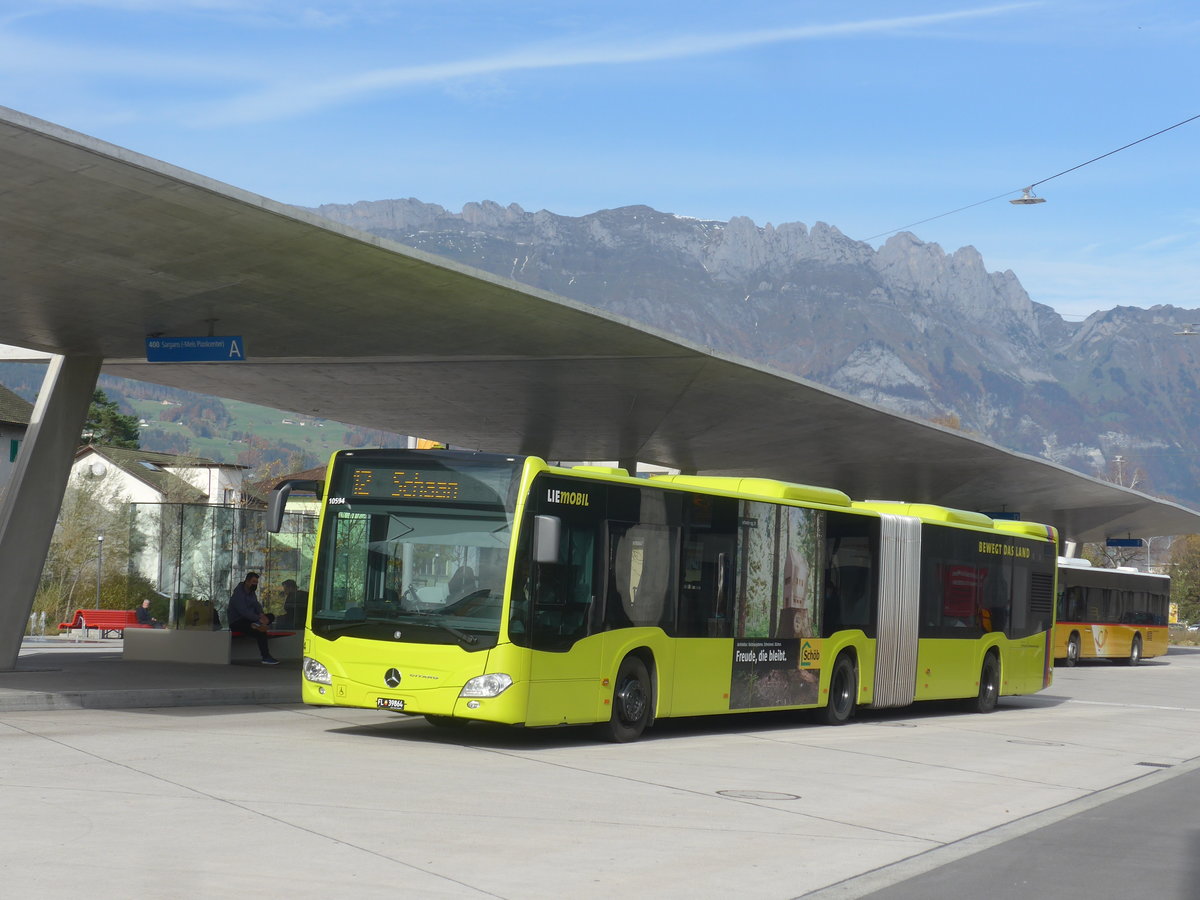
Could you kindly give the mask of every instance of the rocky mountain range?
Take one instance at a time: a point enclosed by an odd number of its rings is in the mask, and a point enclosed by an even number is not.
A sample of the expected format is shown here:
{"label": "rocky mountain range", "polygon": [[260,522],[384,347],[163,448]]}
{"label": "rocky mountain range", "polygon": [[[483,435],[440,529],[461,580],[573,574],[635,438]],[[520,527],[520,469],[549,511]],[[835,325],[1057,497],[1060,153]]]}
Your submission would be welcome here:
{"label": "rocky mountain range", "polygon": [[1174,335],[1187,323],[1200,322],[1200,309],[1118,307],[1072,323],[1030,298],[1013,272],[989,272],[981,255],[970,245],[950,253],[909,233],[896,234],[877,250],[822,223],[759,226],[742,216],[726,222],[686,218],[635,205],[574,218],[486,202],[468,204],[459,214],[413,199],[323,205],[314,211],[330,219],[654,326],[700,344],[788,371],[879,405],[985,437],[998,444],[1191,505],[1200,505],[1200,394],[1196,378],[1200,339]]}

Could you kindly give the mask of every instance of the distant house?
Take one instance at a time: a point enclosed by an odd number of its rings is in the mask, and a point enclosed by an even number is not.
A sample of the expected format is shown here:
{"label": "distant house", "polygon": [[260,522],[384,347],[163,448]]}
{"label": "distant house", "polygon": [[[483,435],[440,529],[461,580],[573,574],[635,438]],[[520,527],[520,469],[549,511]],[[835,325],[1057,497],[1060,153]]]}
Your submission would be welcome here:
{"label": "distant house", "polygon": [[77,451],[70,478],[104,482],[104,486],[133,503],[193,503],[222,506],[243,506],[247,500],[244,484],[245,466],[221,463],[203,458],[88,444]]}
{"label": "distant house", "polygon": [[[326,477],[327,466],[320,466],[310,469],[286,474],[259,482],[253,483],[247,486],[248,502],[266,504],[271,493],[275,487],[287,480],[298,480],[315,481],[323,485]],[[288,498],[288,511],[319,514],[321,504],[318,496],[312,492],[296,490]]]}
{"label": "distant house", "polygon": [[20,448],[31,420],[33,405],[2,385],[0,385],[0,491],[7,484],[12,475]]}
{"label": "distant house", "polygon": [[223,602],[233,584],[233,572],[244,566],[247,550],[243,520],[248,499],[244,484],[245,466],[220,463],[208,459],[99,445],[87,445],[77,450],[71,473],[71,483],[93,486],[118,503],[130,505],[130,527],[137,533],[136,541],[131,534],[131,567],[149,579],[156,589],[169,596],[195,596]]}

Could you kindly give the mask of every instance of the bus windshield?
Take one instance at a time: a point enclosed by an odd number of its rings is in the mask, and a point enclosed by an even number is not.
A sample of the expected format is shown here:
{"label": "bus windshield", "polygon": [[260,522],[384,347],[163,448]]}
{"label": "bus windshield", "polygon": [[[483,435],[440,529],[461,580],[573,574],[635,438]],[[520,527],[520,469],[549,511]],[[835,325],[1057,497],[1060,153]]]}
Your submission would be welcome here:
{"label": "bus windshield", "polygon": [[422,458],[418,463],[400,453],[342,460],[333,473],[312,604],[312,631],[331,641],[344,636],[381,640],[458,645],[467,650],[485,649],[496,644],[500,626],[504,582],[512,536],[514,481],[520,472],[518,466],[474,465],[468,460]]}

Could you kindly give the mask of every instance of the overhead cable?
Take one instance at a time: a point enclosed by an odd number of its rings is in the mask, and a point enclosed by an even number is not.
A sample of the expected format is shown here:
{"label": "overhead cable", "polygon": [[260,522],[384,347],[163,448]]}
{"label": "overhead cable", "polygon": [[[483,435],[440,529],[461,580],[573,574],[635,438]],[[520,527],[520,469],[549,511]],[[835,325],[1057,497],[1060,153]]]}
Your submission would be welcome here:
{"label": "overhead cable", "polygon": [[1022,191],[1028,191],[1032,188],[1091,164],[1193,121],[1200,119],[1200,113],[1182,121],[1096,157],[1055,174],[1034,182],[1022,188],[1007,191],[992,197],[937,215],[874,235],[863,240],[867,242],[921,225],[953,214],[1003,198]]}

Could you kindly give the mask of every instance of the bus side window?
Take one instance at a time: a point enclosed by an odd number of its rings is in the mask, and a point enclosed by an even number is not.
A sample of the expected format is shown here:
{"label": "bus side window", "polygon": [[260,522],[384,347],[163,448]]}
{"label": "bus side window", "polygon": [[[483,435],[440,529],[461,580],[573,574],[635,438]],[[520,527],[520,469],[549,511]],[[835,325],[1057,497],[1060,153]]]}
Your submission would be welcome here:
{"label": "bus side window", "polygon": [[1068,621],[1080,622],[1086,620],[1086,602],[1083,588],[1079,586],[1071,586],[1064,591],[1066,611],[1064,618]]}
{"label": "bus side window", "polygon": [[732,634],[731,607],[737,520],[737,500],[698,494],[689,494],[684,497],[684,538],[682,543],[679,582],[678,614],[675,634],[679,637],[726,637]]}
{"label": "bus side window", "polygon": [[596,529],[591,521],[572,522],[564,520],[561,528],[558,563],[532,563],[533,574],[529,581],[533,611],[531,647],[543,650],[565,650],[594,630],[592,618],[595,606],[594,575]]}
{"label": "bus side window", "polygon": [[878,520],[867,517],[830,512],[826,516],[826,525],[822,614],[819,630],[826,637],[842,629],[861,629],[869,636],[874,636],[879,528]]}
{"label": "bus side window", "polygon": [[668,526],[644,523],[628,526],[622,523],[610,523],[610,599],[607,612],[608,624],[613,627],[636,626],[659,626],[672,619],[676,562],[678,558],[678,529]]}

